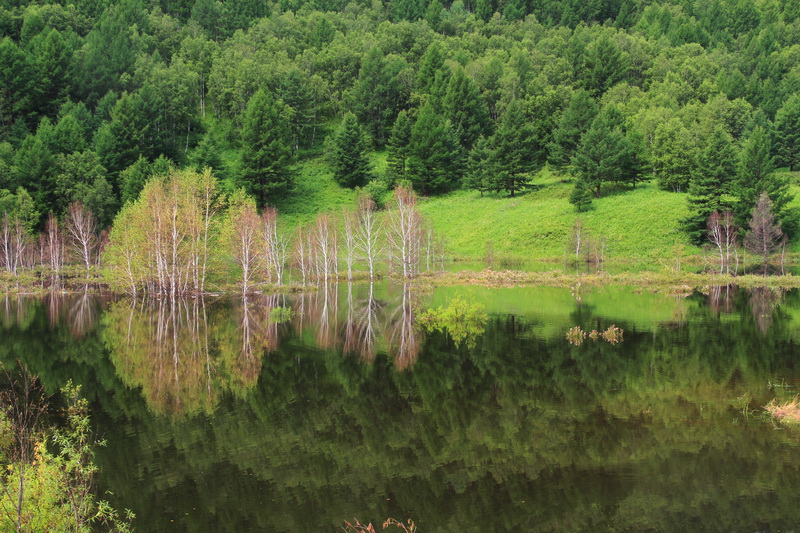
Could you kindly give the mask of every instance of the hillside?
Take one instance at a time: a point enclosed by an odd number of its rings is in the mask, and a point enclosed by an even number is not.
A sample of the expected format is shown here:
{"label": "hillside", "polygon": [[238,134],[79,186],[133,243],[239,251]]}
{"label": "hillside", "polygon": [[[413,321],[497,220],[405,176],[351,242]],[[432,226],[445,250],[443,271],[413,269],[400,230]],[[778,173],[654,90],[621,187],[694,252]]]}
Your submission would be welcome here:
{"label": "hillside", "polygon": [[[516,262],[530,260],[562,260],[566,244],[575,221],[579,219],[591,239],[606,239],[606,258],[614,262],[658,267],[673,262],[676,251],[686,255],[701,254],[700,247],[692,246],[686,233],[681,230],[680,220],[688,214],[687,194],[662,191],[652,180],[643,182],[634,189],[626,187],[594,201],[592,210],[579,214],[568,201],[574,178],[544,169],[532,179],[533,191],[510,197],[504,193],[487,193],[482,196],[476,191],[456,191],[445,195],[421,197],[420,210],[437,234],[446,239],[448,252],[460,259],[483,259],[490,242],[496,259]],[[354,206],[360,191],[340,187],[335,181],[330,166],[322,156],[308,157],[297,166],[296,187],[293,194],[277,204],[289,226],[309,223],[321,212],[336,213]],[[377,176],[385,172],[385,152],[371,153],[372,169]],[[792,185],[789,189],[795,197],[791,205],[800,208],[800,187]],[[791,246],[792,252],[800,252],[800,242],[794,241]],[[785,173],[785,179],[792,179],[794,174]]]}

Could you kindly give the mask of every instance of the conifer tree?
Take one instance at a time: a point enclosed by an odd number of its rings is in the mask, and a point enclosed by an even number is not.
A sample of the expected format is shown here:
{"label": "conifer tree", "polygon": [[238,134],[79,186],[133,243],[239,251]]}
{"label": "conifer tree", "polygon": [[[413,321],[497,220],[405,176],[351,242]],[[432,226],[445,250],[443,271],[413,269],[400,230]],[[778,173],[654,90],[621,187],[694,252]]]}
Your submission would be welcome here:
{"label": "conifer tree", "polygon": [[740,225],[744,226],[761,193],[766,192],[772,202],[772,211],[781,223],[784,233],[790,236],[794,235],[797,227],[797,212],[788,207],[793,198],[789,191],[789,185],[787,181],[774,172],[774,160],[771,155],[771,140],[769,135],[763,127],[756,126],[744,142],[739,157],[737,175],[732,187],[732,192],[736,199],[735,212]]}
{"label": "conifer tree", "polygon": [[363,59],[358,78],[353,86],[350,96],[352,110],[379,145],[383,144],[394,114],[393,101],[393,92],[386,69],[387,67],[384,54],[378,46],[372,46]]}
{"label": "conifer tree", "polygon": [[579,178],[585,182],[586,187],[592,190],[596,197],[600,197],[603,184],[608,183],[628,183],[635,182],[636,177],[641,174],[641,164],[637,158],[632,145],[624,130],[624,121],[621,114],[615,106],[611,105],[606,108],[596,117],[588,131],[582,136],[580,145],[572,161]]}
{"label": "conifer tree", "polygon": [[240,184],[257,199],[259,205],[264,205],[269,201],[273,201],[287,192],[293,186],[293,173],[290,167],[292,160],[291,131],[290,123],[291,111],[284,103],[259,89],[250,100],[244,115],[242,130],[242,146]]}
{"label": "conifer tree", "polygon": [[654,135],[651,154],[653,174],[660,188],[677,192],[687,192],[697,160],[697,151],[689,132],[678,119],[672,119],[657,126]]}
{"label": "conifer tree", "polygon": [[308,130],[313,129],[315,124],[318,110],[310,85],[309,78],[297,68],[293,68],[285,75],[278,93],[285,104],[292,108],[292,117],[291,121],[294,150],[297,151],[306,140]]}
{"label": "conifer tree", "polygon": [[585,59],[586,79],[586,88],[595,96],[600,95],[617,83],[625,78],[630,67],[630,59],[627,53],[620,50],[615,41],[606,34],[593,41],[588,48]]}
{"label": "conifer tree", "polygon": [[392,129],[391,135],[387,144],[387,161],[390,171],[396,176],[401,178],[406,175],[407,167],[408,150],[411,137],[412,121],[405,110],[399,113]]}
{"label": "conifer tree", "polygon": [[430,94],[434,88],[437,76],[444,68],[444,54],[439,43],[435,41],[428,46],[420,61],[417,76],[417,90],[421,93],[425,93]]}
{"label": "conifer tree", "polygon": [[576,181],[569,198],[569,202],[576,207],[577,212],[584,212],[590,209],[593,199],[593,193],[587,185],[585,180],[578,178]]}
{"label": "conifer tree", "polygon": [[569,104],[560,117],[557,127],[553,133],[553,140],[549,145],[549,161],[559,166],[564,166],[568,164],[579,146],[581,137],[590,127],[599,110],[597,103],[586,90],[580,89],[572,94]]}
{"label": "conifer tree", "polygon": [[360,126],[356,117],[353,113],[347,113],[335,134],[333,141],[332,163],[334,171],[334,178],[340,186],[352,188],[364,185],[369,177],[369,162],[366,156],[367,149],[364,137],[364,133]]}
{"label": "conifer tree", "polygon": [[708,144],[700,154],[698,167],[689,189],[688,201],[690,214],[684,222],[685,227],[694,243],[703,243],[708,217],[714,212],[722,212],[731,208],[732,198],[730,194],[732,183],[736,176],[737,156],[730,135],[719,125],[713,132]]}
{"label": "conifer tree", "polygon": [[479,136],[488,135],[491,123],[487,107],[480,94],[478,87],[462,68],[457,68],[450,77],[445,94],[442,101],[442,105],[445,117],[449,119],[461,144],[466,150],[470,149]]}
{"label": "conifer tree", "polygon": [[439,193],[454,189],[459,185],[464,169],[464,153],[449,120],[443,120],[435,111],[432,104],[428,102],[423,106],[411,131],[409,147],[408,175],[415,189],[425,194]]}
{"label": "conifer tree", "polygon": [[513,197],[519,191],[525,188],[528,182],[528,175],[541,160],[542,151],[536,142],[536,133],[524,112],[521,100],[514,100],[509,105],[506,111],[501,117],[496,131],[491,140],[494,170],[491,188],[498,190],[505,190]]}
{"label": "conifer tree", "polygon": [[481,198],[485,191],[489,190],[494,172],[493,167],[494,158],[489,141],[486,137],[482,136],[478,138],[469,154],[467,162],[467,168],[464,180],[464,187],[480,191]]}
{"label": "conifer tree", "polygon": [[775,146],[778,165],[789,167],[789,171],[793,171],[800,166],[800,95],[794,93],[777,112],[775,118],[776,141]]}

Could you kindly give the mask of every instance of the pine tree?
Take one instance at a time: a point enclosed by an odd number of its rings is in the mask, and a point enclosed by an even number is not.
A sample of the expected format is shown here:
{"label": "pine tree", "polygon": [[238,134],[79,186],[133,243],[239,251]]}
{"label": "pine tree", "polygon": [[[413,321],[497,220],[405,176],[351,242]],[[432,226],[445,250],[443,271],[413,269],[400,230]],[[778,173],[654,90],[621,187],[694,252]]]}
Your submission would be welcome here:
{"label": "pine tree", "polygon": [[328,18],[324,15],[320,15],[316,19],[315,23],[309,37],[309,44],[315,48],[320,49],[335,39],[336,32],[335,28]]}
{"label": "pine tree", "polygon": [[430,94],[434,88],[436,81],[437,74],[440,74],[444,68],[444,54],[439,43],[435,41],[428,46],[420,61],[417,76],[417,90],[421,93],[426,94]]}
{"label": "pine tree", "polygon": [[189,161],[199,173],[207,168],[211,168],[217,180],[226,177],[226,168],[220,155],[221,149],[219,145],[211,133],[206,133],[190,154]]}
{"label": "pine tree", "polygon": [[292,68],[283,79],[278,94],[284,103],[292,108],[293,112],[291,121],[294,150],[298,151],[301,145],[305,145],[309,130],[313,131],[316,124],[318,109],[310,85],[310,81],[304,73],[296,68]]}
{"label": "pine tree", "polygon": [[560,117],[557,127],[553,133],[553,140],[549,145],[549,162],[562,167],[569,164],[580,143],[581,136],[588,130],[598,113],[599,108],[596,102],[587,91],[580,89],[572,94],[569,104]]}
{"label": "pine tree", "polygon": [[113,180],[117,182],[119,172],[131,165],[141,156],[150,159],[154,152],[151,131],[154,125],[148,118],[141,113],[142,107],[135,95],[124,94],[116,102],[111,113],[112,120],[102,125],[96,132],[93,140],[94,150],[98,155],[104,168],[106,168]]}
{"label": "pine tree", "polygon": [[693,171],[697,164],[697,151],[689,132],[678,119],[674,118],[657,126],[654,135],[651,151],[653,174],[660,188],[677,192],[683,192],[687,190],[691,181]]}
{"label": "pine tree", "polygon": [[387,145],[387,163],[391,173],[395,176],[401,178],[405,176],[407,169],[408,150],[411,137],[412,122],[406,111],[404,110],[399,113],[395,122],[389,139]]}
{"label": "pine tree", "polygon": [[55,212],[62,215],[66,213],[69,204],[75,201],[85,204],[85,199],[81,197],[81,193],[85,192],[86,185],[92,185],[101,178],[105,182],[106,171],[101,165],[99,157],[93,152],[88,150],[83,152],[76,152],[69,154],[59,154],[56,159],[57,174],[55,178],[56,208]]}
{"label": "pine tree", "polygon": [[491,0],[477,0],[475,7],[475,15],[482,20],[486,22],[491,18],[494,12],[494,8]]}
{"label": "pine tree", "polygon": [[733,187],[733,193],[737,198],[736,213],[742,222],[748,216],[755,205],[760,193],[764,191],[774,169],[773,159],[770,154],[771,145],[770,140],[763,128],[756,126],[743,144],[739,157],[737,175]]}
{"label": "pine tree", "polygon": [[293,173],[290,167],[292,161],[291,128],[290,124],[291,110],[283,102],[260,90],[249,101],[243,118],[240,184],[263,205],[278,198],[290,190],[293,184]]}
{"label": "pine tree", "polygon": [[464,153],[449,120],[443,120],[434,110],[433,105],[429,102],[423,106],[411,131],[409,146],[408,175],[415,189],[425,194],[438,193],[454,189],[458,186],[464,171]]}
{"label": "pine tree", "polygon": [[38,130],[37,134],[27,136],[15,154],[12,169],[13,182],[16,187],[23,187],[30,192],[35,199],[37,209],[43,212],[52,211],[55,199],[52,175],[54,169],[52,152],[47,147],[48,142]]}
{"label": "pine tree", "polygon": [[356,117],[353,113],[347,113],[335,134],[333,140],[332,164],[334,171],[334,178],[340,186],[352,188],[365,185],[370,173],[369,162],[366,156],[367,149],[364,137],[364,133],[360,126]]}
{"label": "pine tree", "polygon": [[403,20],[414,21],[423,17],[425,8],[425,3],[421,0],[395,0],[391,2],[393,14],[393,21],[399,21]]}
{"label": "pine tree", "polygon": [[34,59],[35,68],[38,72],[38,93],[37,111],[43,114],[51,115],[55,112],[66,97],[69,87],[69,72],[73,47],[57,29],[50,29],[40,33],[32,39],[29,48]]}
{"label": "pine tree", "polygon": [[616,106],[610,105],[604,109],[595,119],[587,132],[582,136],[580,145],[572,160],[578,178],[584,181],[586,186],[592,190],[596,197],[600,197],[604,183],[635,183],[637,176],[641,174],[641,163],[637,162],[637,158],[631,143],[624,130],[624,121]]}
{"label": "pine tree", "polygon": [[775,128],[776,132],[775,147],[778,165],[789,167],[792,172],[800,166],[800,95],[794,93],[778,111],[775,117]]}
{"label": "pine tree", "polygon": [[795,209],[791,209],[789,205],[793,199],[793,195],[789,191],[789,183],[783,178],[774,172],[774,160],[771,156],[771,140],[769,135],[762,126],[756,126],[744,142],[739,157],[739,163],[736,179],[732,187],[732,192],[736,199],[735,211],[739,224],[744,226],[761,193],[766,192],[773,203],[772,211],[781,223],[784,233],[790,236],[794,235],[797,227],[797,214]]}
{"label": "pine tree", "polygon": [[78,118],[72,114],[68,114],[61,117],[54,129],[53,134],[53,150],[58,153],[70,153],[85,150],[88,144],[87,139],[87,125],[80,122]]}
{"label": "pine tree", "polygon": [[138,197],[145,184],[152,174],[151,165],[145,158],[140,157],[136,162],[124,170],[120,174],[120,193],[122,204],[135,201]]}
{"label": "pine tree", "polygon": [[722,212],[731,208],[732,199],[730,195],[732,183],[736,176],[737,156],[730,135],[719,125],[713,132],[708,144],[700,154],[698,167],[689,189],[688,201],[690,214],[684,221],[684,225],[694,243],[701,244],[704,240],[707,219],[715,211]]}
{"label": "pine tree", "polygon": [[467,169],[464,180],[464,187],[480,191],[481,198],[485,191],[489,190],[494,172],[493,162],[494,158],[489,141],[490,140],[482,136],[478,138],[469,154],[467,162]]}
{"label": "pine tree", "polygon": [[493,160],[494,174],[492,178],[492,188],[507,191],[512,197],[527,186],[529,174],[541,160],[542,151],[536,140],[536,134],[529,119],[525,114],[520,100],[514,100],[509,105],[506,111],[501,117],[495,133],[492,137],[490,142],[494,156]]}
{"label": "pine tree", "polygon": [[607,33],[592,42],[588,48],[584,64],[587,74],[585,80],[587,89],[595,96],[601,95],[611,87],[625,78],[630,67],[630,60],[627,54],[619,49],[616,43]]}
{"label": "pine tree", "polygon": [[364,57],[359,74],[350,94],[351,109],[379,146],[384,143],[395,112],[394,103],[396,99],[387,70],[384,54],[379,47],[373,46]]}
{"label": "pine tree", "polygon": [[444,115],[450,120],[461,144],[466,150],[470,149],[479,136],[488,135],[491,124],[487,106],[480,94],[478,87],[462,68],[457,68],[450,78],[442,103]]}
{"label": "pine tree", "polygon": [[590,209],[593,201],[593,194],[592,192],[583,179],[578,178],[576,181],[569,198],[569,202],[576,207],[577,212],[584,212]]}

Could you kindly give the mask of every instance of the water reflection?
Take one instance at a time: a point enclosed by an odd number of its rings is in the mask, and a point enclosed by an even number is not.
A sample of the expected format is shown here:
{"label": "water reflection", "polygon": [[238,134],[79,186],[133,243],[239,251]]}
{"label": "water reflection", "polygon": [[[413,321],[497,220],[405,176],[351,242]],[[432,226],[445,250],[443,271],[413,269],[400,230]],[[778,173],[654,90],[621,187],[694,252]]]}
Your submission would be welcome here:
{"label": "water reflection", "polygon": [[4,329],[15,327],[24,329],[30,326],[39,307],[43,304],[47,312],[48,322],[52,328],[65,323],[74,338],[79,339],[88,333],[94,331],[101,313],[112,299],[107,295],[90,294],[85,292],[64,294],[52,291],[44,294],[41,298],[27,295],[5,296],[0,307],[0,323]]}
{"label": "water reflection", "polygon": [[713,286],[708,289],[707,296],[708,307],[715,313],[729,314],[733,312],[736,298],[738,294],[738,287],[731,285]]}
{"label": "water reflection", "polygon": [[394,356],[395,368],[400,371],[408,369],[415,364],[419,355],[422,334],[416,326],[415,319],[415,299],[408,285],[403,285],[399,305],[395,305],[394,312],[390,315],[388,341],[390,351]]}
{"label": "water reflection", "polygon": [[257,382],[262,362],[261,351],[266,344],[268,328],[263,328],[249,303],[238,306],[233,314],[223,313],[218,309],[211,310],[203,299],[190,300],[122,301],[113,304],[103,317],[104,323],[103,336],[110,353],[110,358],[121,380],[129,387],[140,388],[149,407],[155,412],[173,416],[212,412],[223,392],[230,392],[240,397]]}
{"label": "water reflection", "polygon": [[758,287],[749,289],[749,302],[755,322],[759,330],[762,334],[766,334],[773,325],[775,314],[780,305],[785,295],[786,290],[766,287]]}
{"label": "water reflection", "polygon": [[[424,308],[447,308],[462,288],[420,295],[405,287],[334,286],[303,295],[251,296],[245,301],[117,301],[105,313],[96,301],[82,328],[70,323],[81,295],[49,299],[8,299],[2,308],[1,360],[9,361],[18,351],[52,389],[70,377],[83,384],[95,407],[93,417],[110,444],[100,452],[101,481],[120,505],[134,508],[139,531],[334,531],[344,518],[412,517],[427,531],[789,531],[800,519],[793,493],[800,489],[797,434],[774,430],[770,422],[743,414],[743,407],[757,408],[782,392],[765,386],[780,381],[791,398],[798,388],[798,293],[724,288],[679,298],[609,289],[585,292],[579,306],[568,289],[475,289],[468,296],[484,303],[488,317],[481,335],[457,348],[451,336],[436,330],[422,336],[416,324]],[[570,327],[604,330],[613,323],[625,330],[625,342],[568,344],[563,333]]]}
{"label": "water reflection", "polygon": [[[356,287],[325,284],[317,290],[296,295],[273,295],[247,296],[230,304],[226,302],[207,302],[202,299],[121,301],[114,303],[104,316],[103,336],[118,374],[128,387],[140,388],[152,411],[172,416],[213,412],[225,391],[241,397],[258,382],[264,356],[279,349],[282,337],[290,335],[302,338],[305,330],[313,330],[313,345],[320,350],[336,350],[355,355],[364,363],[374,363],[382,336],[386,338],[387,350],[398,370],[409,369],[418,358],[421,334],[415,320],[415,308],[420,304],[406,285],[396,300],[388,304],[377,299],[374,285]],[[97,316],[81,295],[70,306],[71,330],[77,338],[83,335],[89,322]],[[64,303],[55,297],[47,301],[48,309],[59,317]]]}

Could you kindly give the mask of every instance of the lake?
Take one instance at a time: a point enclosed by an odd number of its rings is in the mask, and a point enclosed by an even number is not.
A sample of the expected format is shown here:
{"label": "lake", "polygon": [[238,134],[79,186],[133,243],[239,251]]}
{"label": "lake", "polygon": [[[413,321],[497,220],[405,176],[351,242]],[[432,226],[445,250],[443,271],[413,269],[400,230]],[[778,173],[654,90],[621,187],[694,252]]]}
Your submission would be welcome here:
{"label": "lake", "polygon": [[[19,357],[53,394],[70,378],[90,401],[93,426],[109,445],[98,450],[99,488],[113,504],[136,512],[135,530],[149,532],[340,531],[344,520],[379,523],[389,517],[415,520],[421,532],[766,531],[786,531],[800,527],[800,432],[774,423],[761,408],[773,399],[788,400],[797,395],[800,376],[800,292],[714,287],[687,295],[656,294],[626,287],[520,288],[448,287],[422,293],[397,285],[338,284],[309,293],[175,302],[130,300],[92,295],[58,295],[0,300],[0,359],[10,366]],[[456,301],[484,310],[486,319],[466,325],[452,316],[433,327],[423,325],[424,310],[449,307]],[[587,335],[566,336],[576,325]],[[613,325],[619,332],[603,335]]]}

